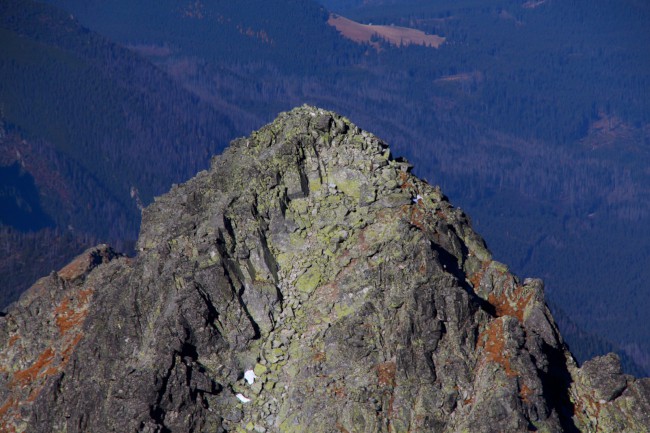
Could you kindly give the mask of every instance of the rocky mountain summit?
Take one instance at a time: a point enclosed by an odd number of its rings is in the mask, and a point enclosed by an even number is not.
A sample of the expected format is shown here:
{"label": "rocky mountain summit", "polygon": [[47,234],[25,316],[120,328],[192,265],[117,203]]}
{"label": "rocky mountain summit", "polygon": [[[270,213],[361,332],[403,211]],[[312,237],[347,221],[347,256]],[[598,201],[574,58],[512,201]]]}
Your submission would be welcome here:
{"label": "rocky mountain summit", "polygon": [[211,168],[159,198],[144,211],[137,257],[123,257],[104,245],[90,250],[62,270],[40,280],[0,318],[0,431],[13,432],[395,432],[646,432],[650,430],[650,380],[623,375],[614,354],[598,358],[578,367],[563,342],[544,300],[542,281],[533,279],[521,281],[493,258],[463,212],[451,205],[439,189],[411,175],[409,162],[393,158],[386,144],[339,115],[306,105],[279,116],[277,120],[246,138],[235,140],[223,155],[213,158]]}

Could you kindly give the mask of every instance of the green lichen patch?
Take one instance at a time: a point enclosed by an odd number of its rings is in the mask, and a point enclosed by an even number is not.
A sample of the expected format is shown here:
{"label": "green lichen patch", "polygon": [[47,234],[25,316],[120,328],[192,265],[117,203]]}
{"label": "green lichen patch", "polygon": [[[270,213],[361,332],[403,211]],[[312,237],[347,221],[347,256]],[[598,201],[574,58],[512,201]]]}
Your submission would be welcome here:
{"label": "green lichen patch", "polygon": [[296,289],[303,293],[308,294],[312,293],[316,287],[320,284],[322,276],[321,272],[313,267],[309,269],[297,279],[295,285]]}

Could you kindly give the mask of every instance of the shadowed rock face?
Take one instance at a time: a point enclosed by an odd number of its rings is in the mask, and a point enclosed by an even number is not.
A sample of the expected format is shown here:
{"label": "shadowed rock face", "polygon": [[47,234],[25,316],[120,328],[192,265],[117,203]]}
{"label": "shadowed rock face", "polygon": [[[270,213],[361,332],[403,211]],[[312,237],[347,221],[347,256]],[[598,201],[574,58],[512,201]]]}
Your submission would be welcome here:
{"label": "shadowed rock face", "polygon": [[161,197],[144,211],[137,258],[120,257],[105,246],[90,250],[67,268],[41,280],[0,318],[0,431],[35,432],[471,432],[649,431],[650,381],[623,375],[614,355],[595,359],[578,368],[563,343],[545,303],[541,280],[520,281],[502,264],[495,262],[461,210],[451,206],[439,190],[409,174],[410,164],[393,159],[385,143],[336,114],[307,106],[282,114],[275,122],[234,143],[205,171]]}

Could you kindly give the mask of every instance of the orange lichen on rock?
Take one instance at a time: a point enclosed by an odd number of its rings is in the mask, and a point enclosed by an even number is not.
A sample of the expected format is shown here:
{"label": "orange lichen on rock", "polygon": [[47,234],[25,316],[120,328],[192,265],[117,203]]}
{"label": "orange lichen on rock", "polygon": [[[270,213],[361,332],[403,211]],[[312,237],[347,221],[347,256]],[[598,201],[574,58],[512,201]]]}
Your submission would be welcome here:
{"label": "orange lichen on rock", "polygon": [[598,419],[602,408],[602,403],[597,399],[592,391],[586,393],[582,393],[574,399],[576,402],[574,406],[574,416],[583,419]]}
{"label": "orange lichen on rock", "polygon": [[344,386],[335,383],[329,386],[331,391],[336,397],[341,398],[345,398],[347,395],[347,393],[344,387]]}
{"label": "orange lichen on rock", "polygon": [[40,393],[43,388],[44,387],[39,387],[34,389],[33,389],[26,400],[29,403],[33,403],[36,399]]}
{"label": "orange lichen on rock", "polygon": [[414,184],[409,180],[409,175],[405,172],[401,171],[398,173],[400,180],[400,185],[401,189],[403,189],[414,188]]}
{"label": "orange lichen on rock", "polygon": [[70,314],[57,317],[57,325],[62,335],[67,332],[71,329],[80,325],[85,317],[85,312],[76,312]]}
{"label": "orange lichen on rock", "polygon": [[395,387],[396,367],[396,362],[384,362],[386,363],[381,363],[376,366],[378,381],[379,385],[382,386]]}
{"label": "orange lichen on rock", "polygon": [[36,361],[29,367],[23,370],[15,372],[13,378],[14,382],[25,385],[35,381],[38,377],[42,370],[49,366],[53,361],[55,353],[51,347],[49,347],[41,353]]}
{"label": "orange lichen on rock", "polygon": [[13,347],[13,346],[18,340],[20,338],[19,334],[14,334],[16,335],[11,336],[8,341],[8,347]]}
{"label": "orange lichen on rock", "polygon": [[486,261],[481,263],[481,269],[478,271],[472,274],[468,279],[473,288],[476,290],[479,286],[485,273],[490,265],[491,261]]}
{"label": "orange lichen on rock", "polygon": [[10,397],[0,407],[0,432],[12,433],[16,432],[15,427],[9,423],[11,418],[16,418],[15,414],[17,409],[18,403],[14,398]]}
{"label": "orange lichen on rock", "polygon": [[312,358],[315,362],[322,362],[326,360],[326,353],[321,351],[314,354]]}
{"label": "orange lichen on rock", "polygon": [[334,281],[324,284],[316,288],[313,295],[318,296],[318,299],[322,299],[323,303],[333,303],[337,301],[339,297],[340,293],[338,283],[335,279]]}
{"label": "orange lichen on rock", "polygon": [[525,383],[521,383],[519,390],[519,395],[522,401],[526,403],[530,403],[530,396],[532,395],[532,391]]}
{"label": "orange lichen on rock", "polygon": [[411,224],[417,227],[421,230],[426,231],[428,226],[427,215],[426,211],[423,209],[423,205],[420,204],[420,200],[413,206],[409,206],[410,213],[410,217],[409,219]]}
{"label": "orange lichen on rock", "polygon": [[[8,386],[13,396],[0,407],[3,413],[0,417],[0,431],[5,432],[15,431],[14,419],[20,419],[20,414],[26,405],[31,405],[39,396],[47,379],[60,373],[68,362],[75,348],[83,337],[81,329],[88,312],[88,306],[93,293],[93,289],[73,290],[61,300],[52,304],[51,316],[53,320],[50,322],[58,328],[58,336],[49,342],[45,341],[46,347],[33,357],[18,354],[19,358],[12,362],[18,361],[29,367],[13,372],[5,369],[9,374]],[[7,347],[15,346],[21,337],[18,333],[9,338]]]}
{"label": "orange lichen on rock", "polygon": [[[56,318],[62,338],[52,343],[52,347],[48,347],[40,353],[35,361],[25,369],[14,372],[9,382],[9,388],[14,390],[14,395],[23,397],[16,398],[12,397],[0,408],[0,431],[6,432],[16,431],[10,420],[19,416],[22,407],[33,403],[39,395],[47,378],[60,373],[68,362],[74,349],[84,336],[79,331],[73,332],[67,332],[82,323],[85,313],[79,318],[75,316],[80,313],[75,313],[74,323],[69,327],[60,325],[60,316]],[[70,299],[66,299],[56,308],[62,311],[68,311]],[[80,295],[84,300],[88,300],[88,293]],[[66,320],[70,320],[70,316],[66,316]]]}
{"label": "orange lichen on rock", "polygon": [[75,312],[69,305],[69,300],[65,299],[59,306],[55,311],[56,315],[56,323],[60,333],[62,335],[66,333],[71,329],[79,325],[84,318],[84,314],[81,312]]}
{"label": "orange lichen on rock", "polygon": [[71,298],[65,298],[55,310],[57,326],[61,335],[68,333],[71,329],[80,327],[84,320],[87,314],[87,307],[92,291],[91,289],[79,291],[76,301],[76,307],[71,306]]}
{"label": "orange lichen on rock", "polygon": [[336,423],[336,428],[338,429],[340,433],[351,433],[339,422]]}
{"label": "orange lichen on rock", "polygon": [[400,210],[401,216],[405,219],[412,225],[418,228],[424,232],[430,231],[430,226],[433,222],[431,217],[420,200],[418,200],[416,204],[410,205],[401,205]]}
{"label": "orange lichen on rock", "polygon": [[[1,407],[0,405],[0,420],[3,420],[10,408],[14,406],[16,402],[15,401],[11,396]],[[0,427],[4,427],[4,425],[0,423]]]}
{"label": "orange lichen on rock", "polygon": [[497,318],[488,324],[485,330],[479,335],[478,342],[478,346],[482,350],[484,362],[493,362],[502,366],[507,376],[512,377],[517,376],[517,372],[513,370],[510,360],[505,351],[505,338],[503,334],[503,328],[504,322],[502,318]]}
{"label": "orange lichen on rock", "polygon": [[61,370],[65,366],[69,360],[74,350],[81,340],[83,338],[83,334],[77,332],[66,346],[61,353],[61,363],[57,367],[57,372]]}
{"label": "orange lichen on rock", "polygon": [[447,214],[441,209],[439,209],[435,211],[436,218],[437,217],[442,220],[447,220]]}
{"label": "orange lichen on rock", "polygon": [[85,306],[87,305],[93,292],[93,290],[89,288],[90,289],[81,290],[78,292],[77,297],[79,303],[84,305]]}
{"label": "orange lichen on rock", "polygon": [[534,292],[526,293],[523,286],[518,285],[513,292],[511,296],[507,295],[505,289],[502,294],[498,295],[491,293],[488,297],[488,302],[495,307],[495,310],[497,317],[510,316],[517,318],[523,324],[525,308],[530,301]]}

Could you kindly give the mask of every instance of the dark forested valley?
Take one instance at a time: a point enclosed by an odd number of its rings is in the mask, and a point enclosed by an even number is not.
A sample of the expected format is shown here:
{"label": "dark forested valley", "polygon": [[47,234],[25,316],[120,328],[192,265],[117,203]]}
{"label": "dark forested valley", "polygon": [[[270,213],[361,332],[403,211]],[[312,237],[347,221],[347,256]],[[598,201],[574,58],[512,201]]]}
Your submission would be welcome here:
{"label": "dark forested valley", "polygon": [[[52,0],[47,3],[7,0],[0,5],[0,167],[2,204],[0,240],[7,254],[0,267],[4,303],[13,299],[37,277],[57,268],[63,251],[69,256],[96,242],[108,242],[129,252],[139,224],[139,206],[207,165],[210,155],[221,151],[231,138],[249,133],[292,106],[308,103],[335,110],[389,142],[394,152],[414,162],[416,173],[441,186],[454,204],[466,210],[498,260],[508,263],[518,275],[544,278],[548,296],[580,359],[612,348],[622,355],[628,372],[650,373],[650,333],[644,323],[650,302],[650,170],[650,56],[649,5],[635,0],[450,1],[256,0],[223,2]],[[391,44],[377,35],[371,43],[356,43],[326,23],[332,12],[360,23],[413,28],[445,38],[439,48]]]}

